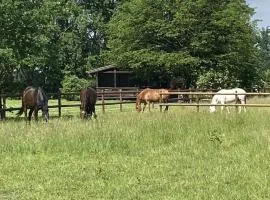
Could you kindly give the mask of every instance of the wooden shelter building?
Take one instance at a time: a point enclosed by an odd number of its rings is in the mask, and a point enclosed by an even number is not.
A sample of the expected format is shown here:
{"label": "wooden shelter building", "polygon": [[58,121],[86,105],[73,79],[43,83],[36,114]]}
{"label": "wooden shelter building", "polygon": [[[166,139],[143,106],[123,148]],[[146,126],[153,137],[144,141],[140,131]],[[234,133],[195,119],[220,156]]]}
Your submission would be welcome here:
{"label": "wooden shelter building", "polygon": [[122,71],[118,69],[114,66],[113,65],[109,65],[107,66],[106,66],[94,69],[86,72],[88,74],[91,76],[96,78],[96,87],[135,87],[136,85],[133,78],[133,73],[130,71]]}

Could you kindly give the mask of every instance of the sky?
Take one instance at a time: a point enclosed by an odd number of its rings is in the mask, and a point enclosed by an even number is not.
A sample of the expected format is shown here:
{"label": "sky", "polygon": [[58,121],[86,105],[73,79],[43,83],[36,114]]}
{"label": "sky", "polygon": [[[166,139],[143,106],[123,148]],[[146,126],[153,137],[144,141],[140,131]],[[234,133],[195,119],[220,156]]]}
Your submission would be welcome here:
{"label": "sky", "polygon": [[246,1],[249,6],[249,7],[254,8],[256,13],[253,17],[254,20],[261,20],[263,21],[257,22],[260,28],[269,26],[270,28],[270,0],[246,0]]}

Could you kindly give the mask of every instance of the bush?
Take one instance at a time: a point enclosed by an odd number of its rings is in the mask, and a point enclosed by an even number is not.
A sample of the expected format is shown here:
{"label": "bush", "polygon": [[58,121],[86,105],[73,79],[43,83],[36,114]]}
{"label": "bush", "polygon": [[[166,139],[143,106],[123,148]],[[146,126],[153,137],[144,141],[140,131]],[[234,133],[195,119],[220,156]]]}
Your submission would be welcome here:
{"label": "bush", "polygon": [[[66,75],[63,80],[62,83],[63,89],[62,87],[62,92],[66,93],[73,92],[79,92],[81,89],[89,87],[94,85],[94,80],[89,80],[81,78],[79,78],[75,75]],[[77,95],[67,95],[66,98],[68,100],[79,100],[79,96]]]}
{"label": "bush", "polygon": [[236,87],[237,85],[237,81],[234,77],[230,77],[228,72],[225,71],[224,73],[218,72],[216,72],[212,70],[211,70],[203,74],[201,74],[198,78],[197,83],[196,83],[198,88],[225,88]]}

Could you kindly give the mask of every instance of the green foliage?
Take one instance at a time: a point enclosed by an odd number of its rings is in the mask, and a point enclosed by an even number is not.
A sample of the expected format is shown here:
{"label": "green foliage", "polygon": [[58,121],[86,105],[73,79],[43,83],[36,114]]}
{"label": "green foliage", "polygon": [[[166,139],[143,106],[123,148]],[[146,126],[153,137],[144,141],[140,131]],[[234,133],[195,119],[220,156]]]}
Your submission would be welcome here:
{"label": "green foliage", "polygon": [[117,2],[100,0],[94,2],[84,1],[63,0],[57,1],[51,0],[37,1],[27,0],[23,1],[19,0],[8,0],[1,3],[0,8],[0,22],[1,26],[0,33],[0,49],[9,49],[13,52],[12,58],[14,62],[8,61],[13,67],[12,63],[16,63],[16,84],[27,85],[36,85],[43,86],[47,91],[56,92],[60,86],[65,71],[80,77],[86,77],[85,71],[90,67],[96,67],[103,64],[100,62],[88,63],[88,56],[99,59],[99,53],[101,48],[105,48],[105,25],[109,19]]}
{"label": "green foliage", "polygon": [[219,88],[228,88],[237,87],[238,85],[237,81],[236,79],[232,80],[232,79],[229,75],[228,71],[222,72],[224,73],[219,72],[215,72],[212,70],[209,71],[199,76],[196,84],[198,88],[203,88],[207,89],[212,88],[214,89]]}
{"label": "green foliage", "polygon": [[186,87],[207,81],[202,81],[204,75],[209,76],[206,72],[217,73],[214,77],[223,77],[226,81],[216,81],[212,78],[210,85],[215,85],[219,82],[221,87],[233,86],[237,79],[240,86],[251,87],[260,83],[265,70],[269,69],[269,29],[263,30],[259,33],[255,32],[254,27],[250,20],[253,10],[249,8],[244,0],[231,1],[195,0],[178,1],[166,0],[123,0],[111,1],[105,0],[87,1],[61,0],[57,1],[51,0],[36,1],[28,0],[5,0],[0,5],[0,51],[2,60],[0,74],[4,78],[0,80],[1,90],[14,90],[15,86],[37,85],[42,86],[49,92],[56,92],[61,85],[65,73],[79,77],[87,78],[86,70],[110,64],[114,64],[123,68],[132,68],[142,83],[146,80],[150,83],[164,83],[175,77],[185,80]]}
{"label": "green foliage", "polygon": [[263,29],[257,32],[256,37],[257,47],[259,51],[259,56],[261,59],[261,65],[262,71],[261,69],[261,74],[263,74],[262,81],[265,84],[262,86],[269,87],[270,85],[270,76],[269,72],[270,68],[270,29],[268,26],[267,28],[263,28]]}
{"label": "green foliage", "polygon": [[1,59],[0,66],[0,93],[3,92],[10,92],[9,89],[12,88],[13,82],[13,72],[15,68],[16,64],[16,60],[14,59],[14,55],[12,49],[1,49],[0,47],[0,61]]}
{"label": "green foliage", "polygon": [[[86,79],[80,78],[74,75],[66,75],[63,80],[62,83],[62,92],[66,93],[71,92],[79,92],[81,89],[86,88],[92,86],[93,86],[93,80],[91,81]],[[77,100],[78,98],[78,96],[73,95],[70,95],[66,96],[66,99],[71,100]]]}
{"label": "green foliage", "polygon": [[270,69],[269,69],[265,71],[263,79],[264,85],[262,85],[266,88],[270,88]]}
{"label": "green foliage", "polygon": [[[130,67],[137,70],[139,69],[144,70],[145,67],[150,68],[149,76],[157,70],[164,69],[167,74],[180,75],[191,83],[196,83],[197,78],[209,70],[213,72],[228,71],[232,82],[236,79],[240,81],[240,85],[248,87],[259,77],[256,69],[258,65],[257,50],[254,46],[253,39],[253,30],[250,24],[250,17],[253,11],[246,5],[245,1],[211,1],[207,0],[171,1],[162,1],[164,0],[153,1],[131,0],[121,4],[109,24],[109,44],[110,51],[105,53],[109,59],[116,63],[117,65]],[[227,82],[220,83],[222,87],[226,87]]]}

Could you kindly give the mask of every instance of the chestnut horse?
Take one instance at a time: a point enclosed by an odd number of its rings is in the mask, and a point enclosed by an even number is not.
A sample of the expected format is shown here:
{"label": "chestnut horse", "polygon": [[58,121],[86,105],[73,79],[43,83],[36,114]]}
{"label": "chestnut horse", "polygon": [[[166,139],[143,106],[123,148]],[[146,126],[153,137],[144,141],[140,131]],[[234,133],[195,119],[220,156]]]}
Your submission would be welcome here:
{"label": "chestnut horse", "polygon": [[81,103],[80,110],[80,115],[82,119],[84,119],[88,118],[88,115],[91,119],[92,114],[94,114],[94,118],[98,117],[97,116],[95,112],[95,107],[97,99],[97,95],[95,90],[92,88],[88,88],[86,89],[82,89],[80,93],[80,99]]}
{"label": "chestnut horse", "polygon": [[42,111],[42,117],[44,122],[47,122],[49,114],[48,113],[48,98],[43,89],[39,87],[37,88],[30,86],[29,86],[23,91],[22,100],[22,106],[17,114],[17,116],[20,116],[23,112],[25,115],[26,120],[27,118],[27,111],[28,107],[30,109],[28,117],[29,123],[31,120],[31,118],[34,111],[34,117],[37,122],[38,116],[38,110],[41,109]]}
{"label": "chestnut horse", "polygon": [[[169,92],[167,89],[154,89],[146,88],[139,93],[136,98],[136,109],[139,113],[141,110],[141,103],[144,103],[143,111],[144,111],[146,106],[147,104],[150,112],[150,103],[157,102],[167,103],[168,102],[169,94],[165,94]],[[166,111],[168,110],[168,106],[166,106],[164,111]],[[162,95],[159,94],[162,93]]]}

